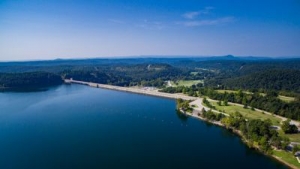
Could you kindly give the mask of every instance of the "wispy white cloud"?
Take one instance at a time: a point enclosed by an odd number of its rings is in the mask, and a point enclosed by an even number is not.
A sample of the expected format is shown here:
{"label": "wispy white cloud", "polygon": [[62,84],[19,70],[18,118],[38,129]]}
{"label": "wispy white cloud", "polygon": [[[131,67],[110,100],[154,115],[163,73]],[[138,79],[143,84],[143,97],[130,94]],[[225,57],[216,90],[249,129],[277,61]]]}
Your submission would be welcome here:
{"label": "wispy white cloud", "polygon": [[184,14],[183,15],[184,18],[189,19],[193,19],[199,15],[201,13],[197,11],[195,12],[196,11],[192,12],[188,12]]}
{"label": "wispy white cloud", "polygon": [[136,26],[144,29],[153,30],[160,30],[164,28],[165,28],[165,24],[161,22],[153,21],[149,21],[145,19],[144,21],[143,19],[143,22],[136,24]]}
{"label": "wispy white cloud", "polygon": [[177,24],[183,25],[187,27],[205,26],[214,25],[219,25],[229,23],[235,22],[237,20],[233,17],[224,17],[220,18],[213,19],[199,20],[195,20],[189,21],[177,22]]}
{"label": "wispy white cloud", "polygon": [[214,9],[214,7],[205,7],[203,10],[195,11],[188,12],[182,15],[184,18],[189,19],[194,19],[200,15],[205,15],[209,14],[212,9]]}

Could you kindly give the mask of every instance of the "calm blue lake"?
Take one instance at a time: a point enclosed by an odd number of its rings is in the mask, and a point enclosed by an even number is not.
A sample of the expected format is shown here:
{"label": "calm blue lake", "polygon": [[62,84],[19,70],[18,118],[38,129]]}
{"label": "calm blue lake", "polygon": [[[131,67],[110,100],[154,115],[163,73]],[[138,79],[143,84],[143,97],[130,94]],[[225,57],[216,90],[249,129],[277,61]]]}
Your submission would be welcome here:
{"label": "calm blue lake", "polygon": [[71,84],[73,85],[64,85],[41,92],[17,93],[12,92],[0,93],[0,169],[80,169],[86,168],[109,169],[215,169],[221,168],[252,169],[282,169],[286,167],[270,158],[247,148],[238,137],[224,129],[192,118],[185,119],[176,113],[174,100],[101,89]]}

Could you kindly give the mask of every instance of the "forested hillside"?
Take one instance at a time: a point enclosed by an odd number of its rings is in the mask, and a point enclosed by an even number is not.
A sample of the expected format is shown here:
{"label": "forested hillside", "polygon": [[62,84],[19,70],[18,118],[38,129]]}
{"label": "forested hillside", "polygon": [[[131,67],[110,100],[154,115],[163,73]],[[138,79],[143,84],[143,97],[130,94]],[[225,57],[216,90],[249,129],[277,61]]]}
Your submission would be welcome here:
{"label": "forested hillside", "polygon": [[27,88],[37,88],[42,87],[55,85],[62,84],[62,80],[61,76],[52,73],[44,72],[32,72],[28,73],[0,73],[0,87],[2,90],[5,89]]}
{"label": "forested hillside", "polygon": [[224,80],[223,83],[224,87],[230,89],[258,89],[286,91],[291,91],[295,92],[300,93],[300,70],[280,70],[276,69],[278,70],[269,70],[261,72],[257,72],[252,74],[240,77],[229,79]]}

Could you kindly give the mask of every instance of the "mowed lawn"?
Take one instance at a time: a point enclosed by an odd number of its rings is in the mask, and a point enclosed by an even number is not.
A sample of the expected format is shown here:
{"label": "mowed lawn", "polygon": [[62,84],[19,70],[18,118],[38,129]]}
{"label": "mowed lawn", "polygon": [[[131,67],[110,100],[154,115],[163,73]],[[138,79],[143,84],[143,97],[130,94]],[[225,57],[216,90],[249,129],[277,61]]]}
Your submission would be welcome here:
{"label": "mowed lawn", "polygon": [[289,97],[280,95],[277,97],[283,101],[287,102],[291,102],[295,100],[295,98],[293,97]]}
{"label": "mowed lawn", "polygon": [[215,90],[219,93],[226,93],[224,92],[231,93],[237,93],[239,91],[231,90]]}
{"label": "mowed lawn", "polygon": [[273,153],[276,156],[280,158],[286,162],[295,166],[299,168],[300,168],[300,164],[297,160],[293,154],[285,151],[278,151],[274,150]]}
{"label": "mowed lawn", "polygon": [[217,110],[221,111],[225,111],[225,113],[230,114],[232,114],[238,111],[239,112],[246,118],[253,119],[259,119],[263,120],[270,119],[274,125],[275,125],[279,126],[281,121],[279,118],[266,114],[262,113],[263,112],[254,111],[249,108],[246,109],[242,107],[233,105],[225,106],[220,106],[216,103],[218,102],[211,102],[212,105],[216,107]]}
{"label": "mowed lawn", "polygon": [[[238,93],[238,91],[234,90],[215,90],[219,93],[226,93],[224,92],[231,93]],[[251,92],[245,91],[241,91],[244,93],[249,94],[253,94]]]}
{"label": "mowed lawn", "polygon": [[189,86],[195,85],[199,83],[203,83],[203,80],[180,80],[178,81],[170,83],[173,85],[171,86],[182,86],[191,87]]}

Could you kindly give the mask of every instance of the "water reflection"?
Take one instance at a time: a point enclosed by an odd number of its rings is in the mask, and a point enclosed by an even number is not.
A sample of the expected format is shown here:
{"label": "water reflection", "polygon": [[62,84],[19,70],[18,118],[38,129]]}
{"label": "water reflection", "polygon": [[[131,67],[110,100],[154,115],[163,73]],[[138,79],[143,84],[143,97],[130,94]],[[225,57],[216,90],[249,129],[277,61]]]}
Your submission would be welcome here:
{"label": "water reflection", "polygon": [[40,87],[31,87],[15,88],[0,88],[0,92],[9,92],[20,93],[35,92],[44,92],[49,90],[59,88],[60,86],[58,85],[54,85],[56,86]]}
{"label": "water reflection", "polygon": [[185,114],[178,110],[175,110],[177,116],[182,122],[186,122],[188,120],[189,116]]}

